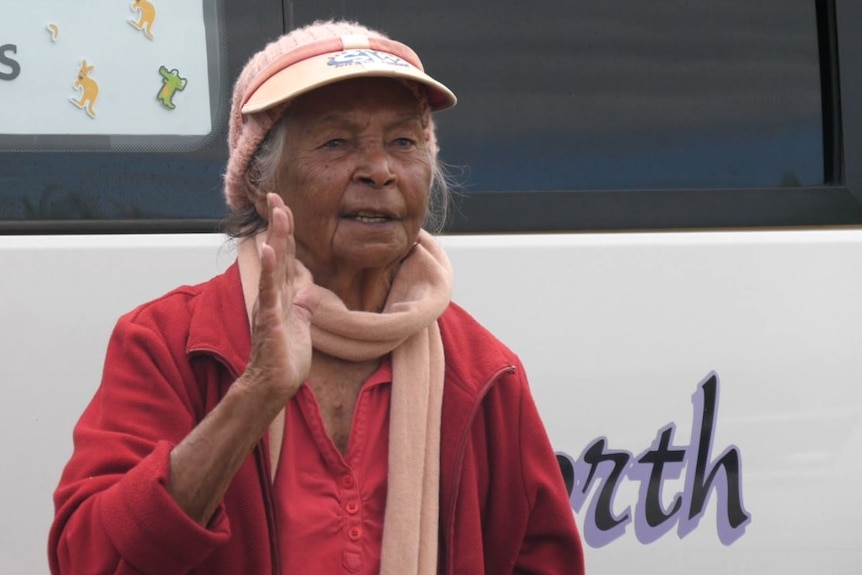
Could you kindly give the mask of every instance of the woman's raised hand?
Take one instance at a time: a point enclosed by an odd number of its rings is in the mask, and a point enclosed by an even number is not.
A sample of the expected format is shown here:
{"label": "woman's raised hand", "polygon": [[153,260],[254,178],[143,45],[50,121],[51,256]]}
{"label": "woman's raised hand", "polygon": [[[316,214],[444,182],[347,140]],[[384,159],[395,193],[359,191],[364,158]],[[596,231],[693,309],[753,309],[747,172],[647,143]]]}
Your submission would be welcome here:
{"label": "woman's raised hand", "polygon": [[252,349],[243,384],[253,388],[269,390],[273,395],[272,399],[284,403],[290,400],[307,377],[310,369],[312,352],[310,321],[316,302],[311,282],[301,285],[295,255],[294,223],[292,214],[279,195],[270,192],[267,196],[268,218],[269,222],[266,239],[261,252],[261,272],[258,298],[252,318]]}
{"label": "woman's raised hand", "polygon": [[169,491],[182,509],[201,525],[206,525],[223,497],[234,475],[271,423],[307,377],[311,363],[310,319],[317,302],[311,281],[298,277],[292,215],[279,196],[269,193],[267,200],[269,223],[266,240],[261,253],[261,273],[258,298],[253,315],[251,353],[246,371],[231,387],[216,407],[173,449],[171,454]]}

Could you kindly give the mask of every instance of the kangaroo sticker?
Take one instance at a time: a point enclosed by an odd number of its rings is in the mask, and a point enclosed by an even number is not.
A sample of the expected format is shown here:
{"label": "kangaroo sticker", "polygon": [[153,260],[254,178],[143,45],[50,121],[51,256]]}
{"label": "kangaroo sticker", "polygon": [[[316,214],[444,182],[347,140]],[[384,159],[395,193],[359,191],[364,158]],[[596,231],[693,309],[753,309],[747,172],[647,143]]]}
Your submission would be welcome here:
{"label": "kangaroo sticker", "polygon": [[45,28],[50,32],[51,36],[51,42],[57,42],[59,37],[59,28],[56,24],[52,23],[48,23]]}
{"label": "kangaroo sticker", "polygon": [[181,77],[177,69],[168,70],[165,66],[160,66],[159,72],[163,80],[163,85],[157,94],[157,98],[163,106],[171,110],[175,109],[175,105],[173,102],[173,97],[177,91],[181,91],[187,86],[187,79]]}
{"label": "kangaroo sticker", "polygon": [[143,32],[149,40],[153,40],[152,27],[156,17],[156,9],[152,2],[145,0],[134,0],[130,6],[131,11],[138,13],[138,20],[132,19],[128,20],[130,25]]}
{"label": "kangaroo sticker", "polygon": [[83,60],[76,79],[72,86],[76,89],[81,90],[81,94],[80,98],[71,97],[70,101],[79,108],[84,109],[89,116],[95,120],[96,114],[94,107],[99,95],[99,85],[95,80],[89,77],[90,72],[94,69],[94,66],[88,65],[86,60]]}

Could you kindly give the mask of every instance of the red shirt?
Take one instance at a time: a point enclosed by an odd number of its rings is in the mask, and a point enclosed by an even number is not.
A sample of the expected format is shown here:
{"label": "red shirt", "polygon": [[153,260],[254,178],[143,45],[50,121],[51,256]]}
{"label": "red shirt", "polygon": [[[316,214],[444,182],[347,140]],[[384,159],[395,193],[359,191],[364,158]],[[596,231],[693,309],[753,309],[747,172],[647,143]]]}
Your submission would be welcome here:
{"label": "red shirt", "polygon": [[273,488],[279,529],[281,562],[285,574],[314,573],[362,575],[379,573],[388,470],[389,410],[391,391],[391,363],[385,358],[378,369],[364,384],[359,393],[352,422],[347,452],[342,456],[326,432],[318,403],[311,389],[305,383],[286,407],[284,438]]}

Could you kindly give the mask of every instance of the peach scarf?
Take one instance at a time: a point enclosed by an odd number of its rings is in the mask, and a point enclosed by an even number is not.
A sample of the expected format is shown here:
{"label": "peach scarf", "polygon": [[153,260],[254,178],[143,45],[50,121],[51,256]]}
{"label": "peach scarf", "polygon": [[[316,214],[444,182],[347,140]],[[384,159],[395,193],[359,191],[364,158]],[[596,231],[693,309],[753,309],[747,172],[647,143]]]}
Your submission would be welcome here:
{"label": "peach scarf", "polygon": [[[312,319],[312,338],[314,347],[333,356],[352,361],[371,360],[392,352],[393,379],[390,412],[388,482],[382,546],[381,575],[434,575],[437,571],[440,425],[445,361],[440,332],[436,321],[450,303],[452,285],[452,270],[447,256],[429,233],[421,231],[417,243],[401,264],[381,313],[350,311],[334,293],[317,285],[322,297]],[[242,240],[238,243],[238,260],[246,306],[250,314],[256,297],[260,273],[259,248],[265,234]],[[312,282],[311,274],[298,262],[301,281]]]}

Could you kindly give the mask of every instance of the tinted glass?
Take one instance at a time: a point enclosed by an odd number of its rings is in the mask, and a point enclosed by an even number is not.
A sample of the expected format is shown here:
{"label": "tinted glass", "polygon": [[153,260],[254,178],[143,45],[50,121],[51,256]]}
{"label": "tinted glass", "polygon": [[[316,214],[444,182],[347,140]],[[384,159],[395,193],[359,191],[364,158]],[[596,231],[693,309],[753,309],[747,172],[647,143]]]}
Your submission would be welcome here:
{"label": "tinted glass", "polygon": [[456,109],[438,116],[442,156],[458,170],[467,191],[762,187],[812,185],[824,183],[821,88],[815,3],[810,0],[579,0],[564,2],[553,0],[501,0],[441,1],[418,4],[395,1],[291,1],[295,26],[323,17],[344,16],[368,23],[415,46],[430,73],[451,87],[461,99]]}
{"label": "tinted glass", "polygon": [[[815,2],[808,0],[619,0],[555,2],[550,0],[440,1],[429,3],[339,0],[187,0],[152,3],[160,9],[149,40],[137,26],[145,14],[130,1],[92,0],[85,13],[60,0],[28,3],[0,0],[0,221],[68,221],[73,222],[218,220],[225,214],[221,177],[226,159],[225,135],[230,86],[249,55],[285,29],[328,17],[354,18],[411,44],[423,58],[428,70],[460,95],[459,106],[438,116],[442,154],[466,192],[568,190],[682,190],[814,186],[824,183],[824,133]],[[87,57],[93,79],[133,85],[123,74],[139,65],[140,51],[158,48],[170,56],[167,33],[184,34],[183,19],[192,26],[182,41],[193,47],[191,64],[147,63],[148,85],[140,90],[155,116],[141,114],[141,105],[112,95],[106,82],[94,118],[71,100],[83,101],[87,82],[74,85]],[[173,90],[172,104],[194,106],[197,116],[178,128],[172,121],[181,115],[158,98],[162,85],[188,79],[187,88]],[[92,43],[110,22],[113,45]],[[44,100],[47,89],[57,90],[56,112],[48,110]],[[104,127],[112,109],[121,120],[118,128]]]}

